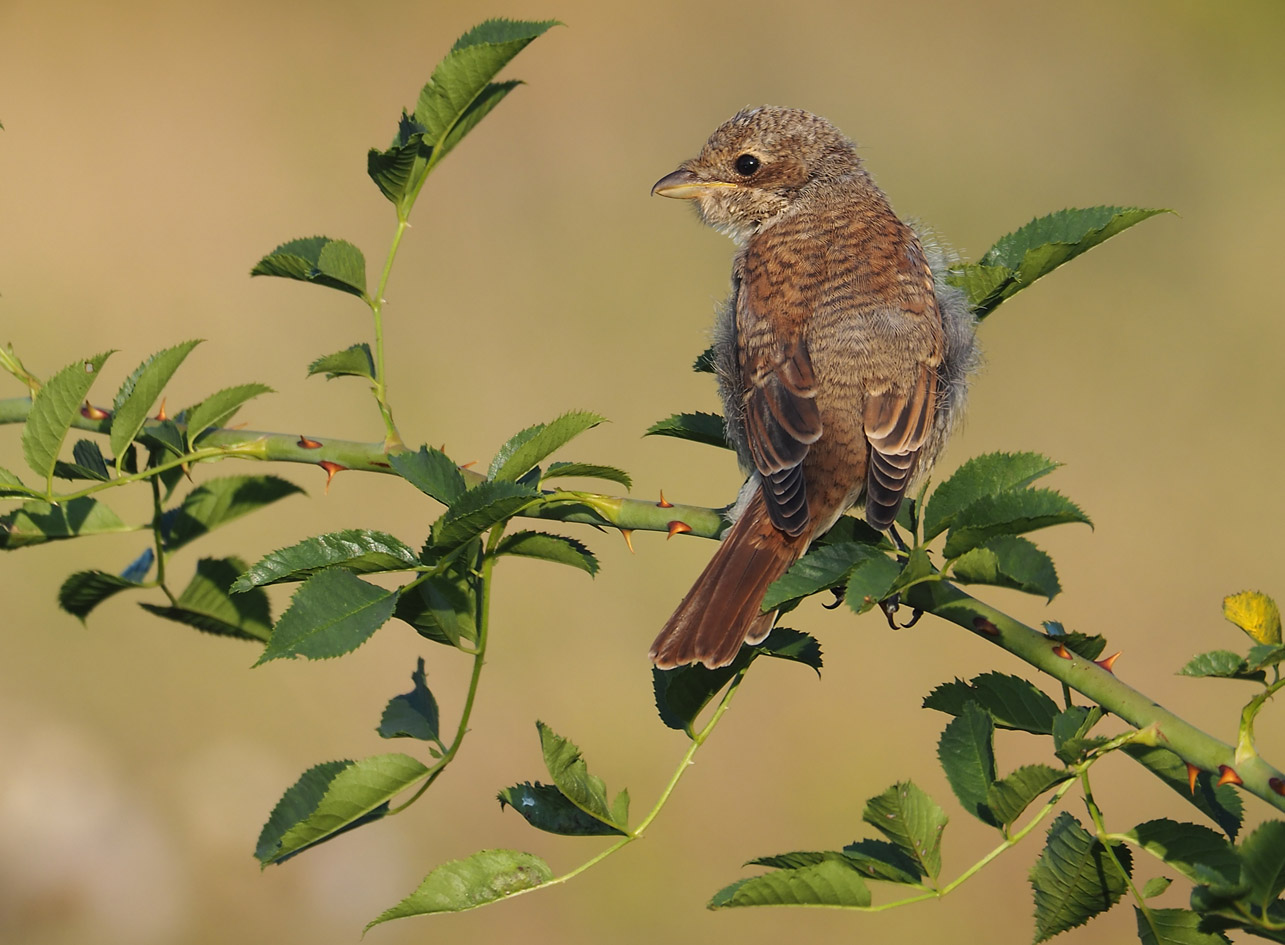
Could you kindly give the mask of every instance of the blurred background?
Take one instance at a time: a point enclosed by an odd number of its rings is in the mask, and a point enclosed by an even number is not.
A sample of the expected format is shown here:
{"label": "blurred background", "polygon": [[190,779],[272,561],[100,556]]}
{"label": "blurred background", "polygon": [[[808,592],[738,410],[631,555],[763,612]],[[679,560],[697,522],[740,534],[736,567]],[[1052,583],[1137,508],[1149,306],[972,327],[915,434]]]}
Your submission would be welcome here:
{"label": "blurred background", "polygon": [[[970,259],[1031,217],[1064,207],[1116,204],[1174,208],[1067,266],[999,310],[981,329],[987,362],[940,473],[985,450],[1038,450],[1066,463],[1047,483],[1076,499],[1095,521],[1033,536],[1056,558],[1065,592],[1051,605],[1013,593],[982,591],[1017,617],[1107,635],[1123,678],[1222,738],[1233,738],[1244,684],[1174,676],[1193,652],[1249,644],[1219,613],[1222,596],[1250,587],[1283,597],[1280,220],[1285,213],[1284,6],[1277,2],[936,2],[544,3],[138,2],[53,4],[5,0],[0,5],[0,331],[38,375],[112,347],[99,402],[149,353],[191,337],[206,338],[173,382],[172,407],[236,382],[263,381],[278,390],[240,413],[250,428],[376,440],[382,428],[361,383],[304,378],[308,361],[371,336],[366,309],[348,295],[247,274],[280,241],[320,233],[357,242],[377,273],[395,216],[364,173],[366,148],[388,145],[396,120],[457,36],[485,16],[564,19],[507,69],[527,81],[429,179],[387,293],[390,392],[405,435],[483,463],[510,433],[574,407],[597,410],[614,421],[580,439],[563,457],[628,467],[638,496],[720,506],[740,482],[729,453],[639,434],[672,411],[717,408],[710,378],[689,372],[727,285],[732,246],[675,202],[648,198],[648,190],[738,108],[767,101],[825,114],[854,138],[899,213],[927,221]],[[76,568],[121,569],[146,543],[135,535],[29,549],[0,560],[0,940],[18,943],[356,942],[365,921],[410,892],[434,865],[491,846],[532,850],[563,873],[605,842],[540,835],[494,801],[496,789],[542,775],[535,719],[576,741],[612,790],[628,785],[637,818],[650,807],[686,746],[654,717],[646,646],[713,549],[707,542],[638,534],[632,556],[617,535],[578,531],[604,563],[598,578],[536,562],[506,562],[495,593],[493,646],[469,740],[457,765],[411,810],[261,873],[251,854],[259,828],[283,789],[313,763],[403,749],[374,735],[381,710],[424,654],[446,725],[456,723],[467,661],[394,624],[346,659],[251,666],[256,648],[152,618],[123,596],[104,604],[84,627],[53,604],[60,581]],[[1014,658],[938,620],[893,634],[881,620],[808,605],[790,620],[823,641],[824,679],[797,665],[760,665],[646,839],[567,885],[476,912],[393,923],[372,931],[367,942],[607,941],[840,939],[1023,942],[1032,934],[1028,872],[1041,842],[1034,836],[943,902],[868,916],[766,909],[708,913],[702,905],[754,855],[838,846],[870,833],[859,821],[865,799],[911,777],[949,811],[944,876],[956,875],[994,846],[995,834],[961,812],[936,764],[935,741],[946,718],[917,708],[936,683],[992,670],[1027,672]],[[305,535],[347,527],[384,528],[417,545],[438,508],[398,479],[341,474],[325,494],[320,470],[225,464],[193,477],[270,471],[304,484],[310,493],[218,531],[174,561],[180,587],[198,556],[237,553],[251,559]],[[1116,830],[1154,816],[1199,817],[1125,760],[1098,766],[1095,790]],[[1132,939],[1135,920],[1124,906],[1066,942]],[[1044,742],[1009,734],[997,743],[1001,769],[1040,759]],[[1285,761],[1285,722],[1270,708],[1260,728],[1267,757]],[[19,427],[0,431],[0,466],[22,470]],[[146,517],[143,495],[113,499],[129,519]],[[1185,905],[1180,882],[1158,904]],[[1268,808],[1247,797],[1250,824]]]}

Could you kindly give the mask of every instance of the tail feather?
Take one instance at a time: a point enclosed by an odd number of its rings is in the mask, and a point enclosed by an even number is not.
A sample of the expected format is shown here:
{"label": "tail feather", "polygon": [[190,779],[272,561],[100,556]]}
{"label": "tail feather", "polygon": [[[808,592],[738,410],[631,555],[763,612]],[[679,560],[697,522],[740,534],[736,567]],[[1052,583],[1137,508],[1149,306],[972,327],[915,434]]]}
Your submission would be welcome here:
{"label": "tail feather", "polygon": [[743,642],[759,643],[770,633],[776,614],[759,612],[766,591],[808,547],[811,528],[796,537],[786,534],[772,524],[762,492],[758,491],[722,541],[715,554],[651,646],[650,657],[658,668],[668,669],[699,661],[711,669],[727,665],[735,658]]}

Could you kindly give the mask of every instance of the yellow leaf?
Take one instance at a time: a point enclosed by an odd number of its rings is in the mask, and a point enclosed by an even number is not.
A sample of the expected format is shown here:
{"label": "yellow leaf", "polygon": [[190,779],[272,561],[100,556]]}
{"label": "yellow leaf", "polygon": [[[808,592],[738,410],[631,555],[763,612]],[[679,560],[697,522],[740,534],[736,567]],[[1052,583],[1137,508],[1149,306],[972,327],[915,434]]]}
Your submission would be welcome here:
{"label": "yellow leaf", "polygon": [[1281,618],[1279,608],[1273,599],[1263,593],[1255,591],[1245,591],[1224,598],[1223,605],[1224,616],[1260,644],[1280,644],[1282,640]]}

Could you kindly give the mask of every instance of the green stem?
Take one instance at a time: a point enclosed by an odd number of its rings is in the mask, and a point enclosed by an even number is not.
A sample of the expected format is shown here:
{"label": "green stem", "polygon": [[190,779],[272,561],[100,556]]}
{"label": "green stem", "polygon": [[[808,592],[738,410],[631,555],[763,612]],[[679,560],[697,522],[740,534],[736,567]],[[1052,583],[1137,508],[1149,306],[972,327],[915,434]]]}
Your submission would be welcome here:
{"label": "green stem", "polygon": [[1084,764],[1079,773],[1079,780],[1082,786],[1087,809],[1095,827],[1096,837],[1124,881],[1152,933],[1153,940],[1158,942],[1164,940],[1156,924],[1154,917],[1144,898],[1133,882],[1130,874],[1116,854],[1108,832],[1100,809],[1094,800],[1089,779],[1090,764]]}
{"label": "green stem", "polygon": [[382,313],[385,300],[384,295],[399,247],[409,223],[400,211],[397,225],[374,296],[368,300],[373,316],[375,344],[375,373],[372,389],[386,429],[386,435],[383,447],[384,451],[404,448],[404,444],[393,418],[391,408],[388,402]]}
{"label": "green stem", "polygon": [[150,481],[153,499],[153,520],[151,528],[153,534],[157,573],[157,584],[170,600],[171,606],[177,607],[179,602],[166,583],[166,552],[164,547],[162,521],[163,509],[159,477],[153,477]]}

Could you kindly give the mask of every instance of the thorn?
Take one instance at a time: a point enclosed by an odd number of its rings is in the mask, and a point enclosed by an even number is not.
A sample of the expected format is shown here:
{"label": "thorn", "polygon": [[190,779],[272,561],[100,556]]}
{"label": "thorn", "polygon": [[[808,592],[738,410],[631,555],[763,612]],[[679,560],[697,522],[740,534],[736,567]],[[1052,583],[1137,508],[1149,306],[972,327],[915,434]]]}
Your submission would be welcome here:
{"label": "thorn", "polygon": [[381,461],[372,461],[369,465],[376,467],[388,469],[392,467],[389,463]]}
{"label": "thorn", "polygon": [[1200,770],[1194,765],[1187,763],[1186,767],[1187,769],[1189,788],[1190,793],[1194,796],[1196,787],[1196,783]]}
{"label": "thorn", "polygon": [[300,448],[307,449],[316,449],[321,448],[323,444],[320,441],[306,437],[302,435],[298,439],[297,444]]}
{"label": "thorn", "polygon": [[103,420],[112,416],[109,412],[97,407],[86,401],[82,406],[80,410],[82,417],[91,420]]}
{"label": "thorn", "polygon": [[832,587],[830,590],[834,597],[833,603],[822,604],[824,609],[833,610],[837,608],[844,602],[846,595],[846,587]]}
{"label": "thorn", "polygon": [[1117,652],[1101,660],[1094,662],[1099,666],[1108,672],[1113,674],[1113,666],[1123,651],[1117,651]]}
{"label": "thorn", "polygon": [[466,463],[460,464],[458,466],[459,469],[468,469],[477,464],[477,460],[473,460]]}
{"label": "thorn", "polygon": [[1073,657],[1071,653],[1064,645],[1059,643],[1058,645],[1053,648],[1053,652],[1059,657],[1064,659],[1071,660]]}
{"label": "thorn", "polygon": [[687,533],[692,531],[691,527],[682,521],[675,520],[668,523],[668,538],[672,538],[677,534]]}
{"label": "thorn", "polygon": [[[894,630],[898,629],[897,625],[895,621],[895,616],[900,607],[900,594],[893,594],[892,596],[878,603],[880,609],[888,623],[890,629]],[[870,600],[867,596],[866,601]]]}
{"label": "thorn", "polygon": [[663,508],[672,508],[673,504],[668,502],[665,498],[662,488],[660,491],[660,499],[658,503],[656,503],[658,507]]}
{"label": "thorn", "polygon": [[1000,632],[997,626],[985,617],[977,616],[972,620],[973,629],[978,632],[991,636],[999,636]]}
{"label": "thorn", "polygon": [[629,529],[621,528],[620,532],[631,554],[636,553],[632,544],[632,537],[633,529]]}
{"label": "thorn", "polygon": [[166,400],[163,398],[157,414],[155,418],[158,421],[163,421],[168,419],[165,409]]}
{"label": "thorn", "polygon": [[1270,778],[1268,782],[1270,788],[1279,795],[1285,796],[1285,781],[1279,778]]}
{"label": "thorn", "polygon": [[320,460],[317,464],[327,472],[327,477],[325,490],[327,494],[332,480],[339,471],[345,471],[348,467],[326,460]]}
{"label": "thorn", "polygon": [[923,615],[924,611],[918,608],[914,608],[912,611],[912,615],[909,621],[901,625],[901,629],[907,629],[916,625]]}
{"label": "thorn", "polygon": [[1243,781],[1232,767],[1225,765],[1219,765],[1220,776],[1215,786],[1221,786],[1225,784],[1242,785]]}

